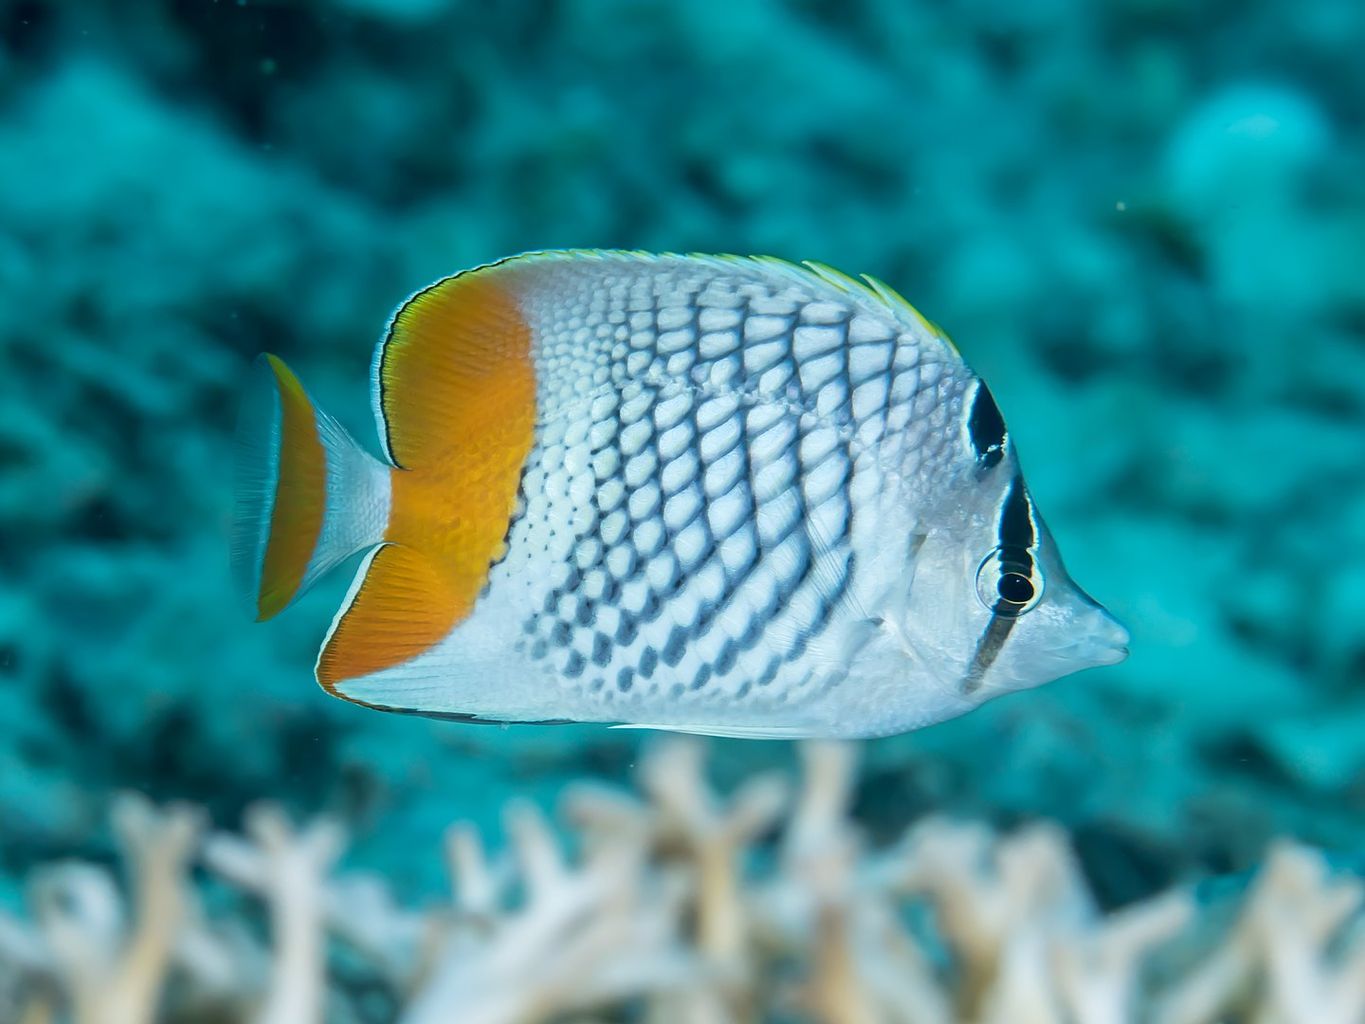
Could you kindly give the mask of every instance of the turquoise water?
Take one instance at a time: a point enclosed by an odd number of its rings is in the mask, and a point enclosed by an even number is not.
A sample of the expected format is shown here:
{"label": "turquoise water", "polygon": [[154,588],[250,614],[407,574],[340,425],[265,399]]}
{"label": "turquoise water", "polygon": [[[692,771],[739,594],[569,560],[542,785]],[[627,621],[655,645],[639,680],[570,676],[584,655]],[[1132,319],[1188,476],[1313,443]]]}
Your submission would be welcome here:
{"label": "turquoise water", "polygon": [[[1365,8],[1353,0],[1188,5],[1162,0],[1013,3],[651,3],[629,0],[492,5],[460,2],[0,4],[0,799],[0,891],[9,895],[31,865],[65,855],[106,856],[108,795],[123,788],[202,803],[226,827],[259,797],[344,815],[358,839],[350,857],[421,893],[441,885],[437,838],[452,817],[471,817],[492,829],[512,795],[548,804],[569,777],[626,778],[643,737],[590,727],[492,729],[385,716],[330,700],[311,680],[313,657],[350,574],[330,580],[278,621],[253,626],[235,606],[226,566],[230,432],[241,378],[257,351],[279,352],[366,443],[373,443],[366,385],[371,348],[390,310],[413,289],[449,272],[522,250],[564,246],[770,253],[883,277],[944,328],[993,387],[1072,572],[1133,630],[1130,661],[1000,700],[960,720],[867,746],[857,814],[873,835],[890,836],[931,809],[1007,823],[1049,817],[1069,827],[1101,898],[1118,904],[1186,876],[1240,872],[1258,862],[1270,836],[1291,834],[1349,858],[1365,846],[1365,199]],[[721,777],[793,758],[788,745],[714,742]]]}

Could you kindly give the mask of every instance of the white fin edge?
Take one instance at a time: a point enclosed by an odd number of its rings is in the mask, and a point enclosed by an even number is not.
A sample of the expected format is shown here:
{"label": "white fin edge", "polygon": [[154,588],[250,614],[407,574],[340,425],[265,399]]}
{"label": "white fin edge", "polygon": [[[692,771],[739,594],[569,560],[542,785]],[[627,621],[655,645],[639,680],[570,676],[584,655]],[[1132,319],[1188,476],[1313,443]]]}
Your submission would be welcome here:
{"label": "white fin edge", "polygon": [[314,677],[318,676],[322,656],[341,622],[349,611],[356,599],[375,558],[382,549],[387,546],[389,542],[380,542],[364,555],[338,609],[334,615],[316,656],[314,666]]}

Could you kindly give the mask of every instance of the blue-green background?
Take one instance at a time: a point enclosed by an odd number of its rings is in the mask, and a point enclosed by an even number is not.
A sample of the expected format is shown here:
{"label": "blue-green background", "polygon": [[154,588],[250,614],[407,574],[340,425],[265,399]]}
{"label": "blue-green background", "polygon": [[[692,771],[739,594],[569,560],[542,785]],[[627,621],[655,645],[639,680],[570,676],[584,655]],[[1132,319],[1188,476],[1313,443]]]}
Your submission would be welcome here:
{"label": "blue-green background", "polygon": [[[569,246],[770,253],[882,276],[946,329],[994,388],[1073,574],[1133,628],[1131,661],[999,701],[959,721],[868,746],[858,814],[877,837],[935,809],[1008,822],[1045,815],[1067,824],[1104,899],[1118,902],[1197,872],[1236,871],[1256,862],[1269,835],[1289,833],[1350,855],[1365,848],[1365,7],[1356,0],[1231,2],[635,0],[28,3],[0,3],[0,878],[0,894],[37,859],[102,852],[106,795],[123,786],[203,802],[223,826],[261,796],[346,815],[358,839],[353,855],[419,892],[439,885],[438,835],[449,819],[471,816],[495,831],[499,806],[513,794],[547,802],[568,777],[627,778],[640,737],[595,728],[495,729],[383,716],[328,699],[310,679],[316,646],[347,581],[338,577],[276,622],[251,625],[235,606],[225,570],[230,434],[240,378],[258,350],[280,352],[324,402],[371,442],[366,381],[371,347],[394,304],[436,276],[524,249]],[[792,757],[786,744],[715,743],[719,775]]]}

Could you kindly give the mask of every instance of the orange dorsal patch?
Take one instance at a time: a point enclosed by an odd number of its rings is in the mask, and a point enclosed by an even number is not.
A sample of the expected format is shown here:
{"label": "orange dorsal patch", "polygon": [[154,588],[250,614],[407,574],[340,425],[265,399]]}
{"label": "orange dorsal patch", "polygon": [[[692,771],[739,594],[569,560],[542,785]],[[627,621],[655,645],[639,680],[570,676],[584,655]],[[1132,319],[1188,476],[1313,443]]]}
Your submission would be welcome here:
{"label": "orange dorsal patch", "polygon": [[516,502],[521,470],[534,440],[535,381],[530,352],[530,330],[512,295],[498,283],[496,266],[450,278],[416,295],[397,313],[377,360],[376,383],[388,451],[397,468],[392,471],[390,515],[385,541],[334,626],[318,663],[318,680],[333,693],[340,682],[397,666],[434,646],[471,612],[492,564],[500,557]]}

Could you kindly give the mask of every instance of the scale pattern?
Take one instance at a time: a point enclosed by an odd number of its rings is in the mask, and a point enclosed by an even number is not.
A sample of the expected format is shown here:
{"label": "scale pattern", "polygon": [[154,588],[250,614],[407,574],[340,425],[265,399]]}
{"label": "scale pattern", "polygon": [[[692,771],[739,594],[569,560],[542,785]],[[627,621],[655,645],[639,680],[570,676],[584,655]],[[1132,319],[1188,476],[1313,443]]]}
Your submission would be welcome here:
{"label": "scale pattern", "polygon": [[548,258],[505,268],[533,331],[539,418],[503,560],[490,573],[488,589],[513,588],[522,617],[515,650],[591,701],[618,708],[666,699],[683,704],[763,707],[803,701],[840,682],[859,641],[859,562],[889,540],[878,536],[879,508],[904,499],[905,485],[943,459],[965,379],[952,349],[867,301],[799,269],[740,261],[622,257],[556,261]]}

